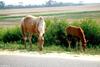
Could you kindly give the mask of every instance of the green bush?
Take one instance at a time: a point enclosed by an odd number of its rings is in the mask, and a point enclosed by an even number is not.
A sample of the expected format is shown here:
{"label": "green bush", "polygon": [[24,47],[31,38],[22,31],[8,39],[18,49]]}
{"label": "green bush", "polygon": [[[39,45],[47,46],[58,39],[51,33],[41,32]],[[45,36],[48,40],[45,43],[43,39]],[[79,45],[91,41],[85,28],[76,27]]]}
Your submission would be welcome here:
{"label": "green bush", "polygon": [[[53,44],[60,45],[64,45],[66,43],[66,39],[65,28],[66,26],[67,28],[68,24],[65,20],[66,19],[60,19],[54,18],[51,20],[52,19],[45,20],[49,22],[46,22],[47,26],[47,29],[45,35],[45,42],[49,44],[49,45]],[[48,24],[49,24],[49,25],[48,26]]]}
{"label": "green bush", "polygon": [[80,25],[84,31],[84,32],[86,36],[87,41],[88,39],[88,43],[92,44],[92,46],[94,46],[100,44],[100,25],[98,23],[97,24],[95,20],[89,19],[85,19],[81,21],[82,23]]}
{"label": "green bush", "polygon": [[3,36],[5,33],[6,29],[4,28],[0,28],[0,41],[2,41],[3,37]]}
{"label": "green bush", "polygon": [[2,32],[3,34],[2,39],[4,43],[11,42],[13,42],[21,40],[21,32],[19,28],[20,27],[12,27],[10,28],[5,29],[7,30],[3,30],[6,32]]}
{"label": "green bush", "polygon": [[[44,36],[45,38],[45,43],[46,45],[50,45],[54,44],[64,46],[66,45],[67,47],[66,35],[67,35],[65,31],[65,29],[68,25],[69,27],[68,21],[67,23],[66,19],[58,18],[60,19],[56,18],[49,18],[48,20],[48,18],[44,21],[46,21],[46,32]],[[85,19],[81,21],[83,23],[75,22],[71,24],[70,25],[81,26],[84,31],[85,35],[86,35],[86,39],[87,39],[89,44],[88,47],[95,46],[96,46],[100,45],[100,25],[97,24],[95,20],[89,19]],[[21,33],[20,28],[16,26],[17,27],[5,28],[0,28],[0,41],[3,41],[5,43],[10,42],[14,42],[21,43],[22,37]],[[32,37],[32,41],[33,43],[37,42],[37,37],[35,36]],[[75,44],[74,41],[73,43]]]}

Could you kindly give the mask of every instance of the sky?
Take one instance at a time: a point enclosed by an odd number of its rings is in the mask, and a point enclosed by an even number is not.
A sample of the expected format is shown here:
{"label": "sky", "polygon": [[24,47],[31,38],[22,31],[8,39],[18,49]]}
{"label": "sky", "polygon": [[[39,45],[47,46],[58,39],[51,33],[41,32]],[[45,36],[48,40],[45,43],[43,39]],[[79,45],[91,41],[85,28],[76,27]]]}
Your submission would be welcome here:
{"label": "sky", "polygon": [[[23,2],[23,5],[34,4],[34,5],[45,4],[45,2],[49,1],[47,0],[0,0],[0,1],[4,1],[6,5],[13,4],[14,5],[18,5],[20,3],[18,2]],[[66,2],[79,3],[81,1],[84,3],[100,3],[100,0],[54,0],[52,1],[61,2]]]}

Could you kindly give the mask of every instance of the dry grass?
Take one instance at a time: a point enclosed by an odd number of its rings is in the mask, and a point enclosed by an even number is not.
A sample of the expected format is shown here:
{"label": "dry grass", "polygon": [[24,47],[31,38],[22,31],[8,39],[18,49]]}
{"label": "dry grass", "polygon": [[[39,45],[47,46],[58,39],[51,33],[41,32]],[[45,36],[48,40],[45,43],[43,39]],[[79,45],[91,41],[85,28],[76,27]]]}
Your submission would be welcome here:
{"label": "dry grass", "polygon": [[0,10],[0,15],[4,15],[13,16],[11,15],[15,16],[17,15],[17,16],[21,15],[34,14],[48,13],[62,12],[66,12],[64,11],[68,12],[72,12],[83,11],[96,11],[100,10],[100,5],[98,4],[93,4],[95,5],[90,5],[76,6],[71,6],[57,7],[51,7],[37,8],[25,8],[21,9],[23,8],[19,9],[8,9],[10,10],[6,9]]}
{"label": "dry grass", "polygon": [[[93,4],[95,5],[91,4],[93,5],[89,5],[77,6],[71,6],[57,7],[51,7],[37,8],[25,8],[21,9],[23,8],[19,9],[1,9],[0,12],[0,16],[5,16],[10,17],[12,18],[7,18],[3,20],[1,18],[0,23],[0,27],[4,27],[9,26],[19,25],[21,18],[20,17],[14,18],[11,16],[16,16],[14,17],[18,16],[22,16],[31,14],[32,15],[42,15],[46,14],[46,16],[48,16],[52,15],[57,14],[57,16],[61,16],[62,14],[65,15],[65,16],[67,20],[65,21],[70,22],[74,22],[74,21],[78,22],[82,19],[79,17],[94,17],[92,18],[97,17],[94,19],[98,22],[96,23],[100,23],[100,19],[99,18],[100,12],[96,13],[97,12],[93,13],[88,12],[90,13],[89,14],[87,13],[81,13],[79,12],[89,11],[100,11],[100,4]],[[75,13],[72,12],[77,12]],[[58,15],[59,14],[61,15]],[[72,18],[73,17],[75,18]]]}

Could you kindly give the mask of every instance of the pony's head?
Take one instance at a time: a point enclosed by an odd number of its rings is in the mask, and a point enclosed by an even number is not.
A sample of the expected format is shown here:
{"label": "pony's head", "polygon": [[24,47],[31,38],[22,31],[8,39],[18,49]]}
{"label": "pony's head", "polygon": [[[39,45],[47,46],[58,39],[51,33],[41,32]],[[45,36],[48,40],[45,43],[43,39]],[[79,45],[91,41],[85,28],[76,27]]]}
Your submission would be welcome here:
{"label": "pony's head", "polygon": [[38,45],[40,51],[42,51],[44,42],[44,36],[39,36],[38,41],[39,44]]}
{"label": "pony's head", "polygon": [[85,51],[88,40],[85,40],[82,44],[83,51]]}

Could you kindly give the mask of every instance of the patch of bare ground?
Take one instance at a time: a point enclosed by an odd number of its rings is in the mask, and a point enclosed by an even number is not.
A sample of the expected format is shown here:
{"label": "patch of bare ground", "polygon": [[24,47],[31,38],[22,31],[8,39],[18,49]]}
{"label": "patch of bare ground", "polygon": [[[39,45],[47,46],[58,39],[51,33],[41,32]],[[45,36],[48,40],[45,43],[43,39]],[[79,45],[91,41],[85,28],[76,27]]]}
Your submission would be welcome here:
{"label": "patch of bare ground", "polygon": [[49,53],[44,53],[40,52],[42,53],[38,52],[30,52],[22,51],[24,52],[18,51],[12,51],[2,50],[4,51],[0,50],[0,55],[13,55],[24,56],[28,56],[35,57],[33,56],[38,57],[56,57],[63,58],[67,59],[65,58],[76,59],[84,60],[91,61],[100,61],[100,55],[93,55],[81,54],[83,53],[79,54],[73,54],[69,52],[63,53],[55,53],[57,52]]}

